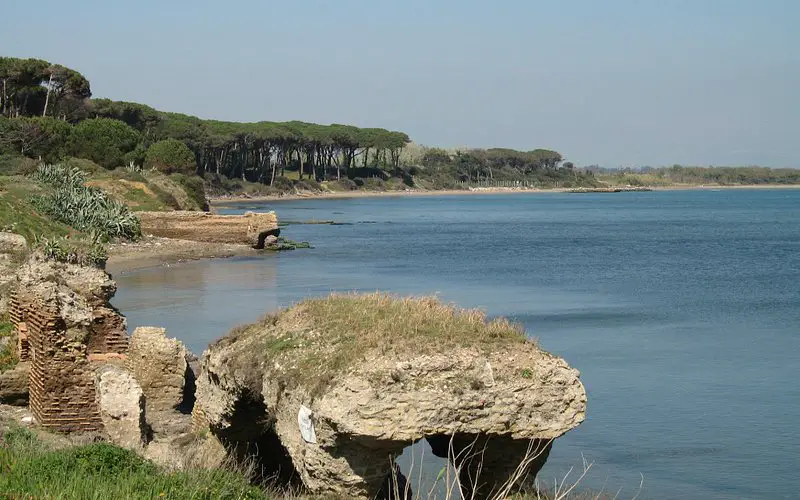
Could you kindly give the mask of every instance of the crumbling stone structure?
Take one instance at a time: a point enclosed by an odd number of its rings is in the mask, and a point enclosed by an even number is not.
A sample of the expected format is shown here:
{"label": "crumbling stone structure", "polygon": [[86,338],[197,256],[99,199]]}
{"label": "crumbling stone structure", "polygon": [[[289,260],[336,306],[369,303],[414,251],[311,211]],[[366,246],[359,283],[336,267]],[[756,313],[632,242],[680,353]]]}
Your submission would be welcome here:
{"label": "crumbling stone structure", "polygon": [[250,212],[240,215],[220,215],[202,212],[186,211],[175,211],[171,212],[138,212],[143,232],[155,236],[213,243],[224,243],[245,244],[263,250],[267,236],[278,236],[280,232],[276,215],[272,212],[262,213]]}
{"label": "crumbling stone structure", "polygon": [[106,272],[99,269],[56,263],[35,255],[20,268],[15,289],[11,295],[9,315],[18,336],[18,346],[21,359],[30,359],[29,398],[31,411],[39,424],[46,428],[61,432],[97,432],[103,429],[96,399],[95,372],[98,365],[122,356],[103,356],[110,354],[122,355],[128,349],[125,319],[107,303],[117,288]]}

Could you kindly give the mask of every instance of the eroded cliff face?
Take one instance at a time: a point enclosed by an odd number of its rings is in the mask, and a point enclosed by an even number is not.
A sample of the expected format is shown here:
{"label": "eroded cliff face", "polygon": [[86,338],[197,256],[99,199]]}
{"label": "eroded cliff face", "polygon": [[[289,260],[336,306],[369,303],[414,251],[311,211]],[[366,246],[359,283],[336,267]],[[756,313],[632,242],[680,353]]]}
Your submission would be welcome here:
{"label": "eroded cliff face", "polygon": [[[586,395],[577,372],[563,360],[541,350],[534,343],[493,326],[482,327],[471,317],[468,322],[454,310],[452,322],[464,328],[463,334],[427,340],[435,345],[424,345],[432,327],[439,327],[434,315],[450,314],[427,300],[407,302],[398,311],[390,301],[354,298],[354,303],[341,303],[340,307],[385,307],[404,316],[417,313],[403,308],[420,308],[417,333],[406,331],[406,339],[384,337],[398,332],[363,333],[361,328],[386,328],[396,320],[372,315],[366,323],[353,320],[352,335],[348,334],[347,315],[327,321],[318,316],[319,307],[305,303],[224,338],[205,353],[197,390],[196,420],[204,423],[231,450],[240,450],[246,443],[256,441],[272,448],[258,451],[259,459],[287,475],[295,474],[311,492],[373,498],[378,493],[390,471],[392,458],[414,441],[426,437],[437,456],[449,457],[460,471],[462,487],[481,498],[502,487],[521,466],[531,481],[546,460],[552,441],[581,423],[585,417]],[[342,349],[349,349],[352,355],[342,355]]]}

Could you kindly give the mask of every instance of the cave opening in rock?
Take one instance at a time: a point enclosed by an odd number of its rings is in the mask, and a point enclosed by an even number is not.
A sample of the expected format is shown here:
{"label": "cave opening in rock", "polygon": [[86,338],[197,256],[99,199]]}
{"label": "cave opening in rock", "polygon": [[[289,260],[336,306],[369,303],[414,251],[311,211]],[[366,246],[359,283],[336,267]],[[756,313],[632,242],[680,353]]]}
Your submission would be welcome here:
{"label": "cave opening in rock", "polygon": [[236,402],[230,424],[226,429],[212,430],[218,437],[230,456],[240,465],[253,470],[253,483],[274,485],[283,488],[301,488],[302,483],[288,452],[281,442],[274,428],[274,422],[269,417],[261,395],[245,395]]}
{"label": "cave opening in rock", "polygon": [[387,479],[387,483],[384,487],[384,491],[389,493],[385,498],[397,499],[399,491],[399,498],[449,498],[453,500],[460,500],[460,496],[456,482],[455,472],[452,465],[446,457],[435,456],[427,439],[422,438],[405,447],[402,452],[395,460],[395,473],[390,475]]}
{"label": "cave opening in rock", "polygon": [[[404,449],[402,454],[396,458],[397,474],[392,475],[399,478],[397,485],[408,484],[407,492],[413,492],[413,498],[442,498],[461,499],[462,492],[467,498],[488,498],[510,482],[510,492],[516,492],[532,485],[536,475],[547,459],[552,444],[552,440],[516,440],[506,436],[491,436],[472,434],[442,435],[428,436],[415,442]],[[392,493],[388,498],[397,498],[396,492],[404,490],[393,485],[387,490]],[[400,499],[409,497],[401,494]]]}

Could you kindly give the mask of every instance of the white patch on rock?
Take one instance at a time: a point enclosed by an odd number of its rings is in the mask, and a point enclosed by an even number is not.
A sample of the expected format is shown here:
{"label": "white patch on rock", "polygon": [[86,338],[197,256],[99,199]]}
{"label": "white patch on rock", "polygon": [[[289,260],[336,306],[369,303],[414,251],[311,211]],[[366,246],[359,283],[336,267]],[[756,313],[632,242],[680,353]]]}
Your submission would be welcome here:
{"label": "white patch on rock", "polygon": [[307,443],[316,444],[316,436],[315,431],[311,417],[313,415],[313,411],[301,404],[298,414],[298,423],[300,431],[302,437]]}

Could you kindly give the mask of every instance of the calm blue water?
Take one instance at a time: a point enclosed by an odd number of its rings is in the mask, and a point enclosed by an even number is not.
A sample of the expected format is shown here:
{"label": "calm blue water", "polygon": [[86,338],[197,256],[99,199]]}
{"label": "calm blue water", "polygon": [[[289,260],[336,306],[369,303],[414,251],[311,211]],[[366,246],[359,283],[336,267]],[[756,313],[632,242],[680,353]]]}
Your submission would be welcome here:
{"label": "calm blue water", "polygon": [[236,211],[274,209],[282,220],[332,219],[349,225],[293,225],[283,232],[288,238],[311,241],[316,248],[261,257],[199,262],[118,275],[119,291],[113,302],[128,316],[129,325],[162,325],[196,351],[235,325],[255,320],[265,311],[334,290],[385,290],[406,294],[438,294],[445,300],[518,319],[546,347],[580,370],[589,397],[587,422],[557,441],[541,479],[561,477],[572,465],[579,467],[583,457],[595,464],[583,485],[632,497],[644,476],[643,498],[795,498],[800,490],[798,425],[800,416],[800,190],[686,191],[606,194],[540,194],[313,200],[239,206]]}

